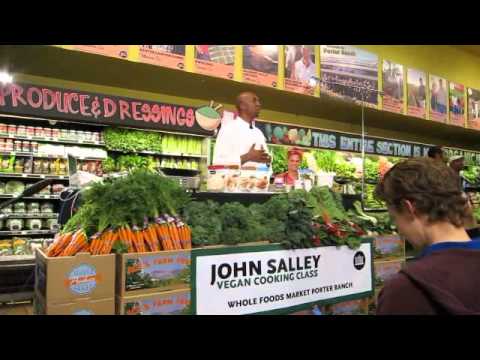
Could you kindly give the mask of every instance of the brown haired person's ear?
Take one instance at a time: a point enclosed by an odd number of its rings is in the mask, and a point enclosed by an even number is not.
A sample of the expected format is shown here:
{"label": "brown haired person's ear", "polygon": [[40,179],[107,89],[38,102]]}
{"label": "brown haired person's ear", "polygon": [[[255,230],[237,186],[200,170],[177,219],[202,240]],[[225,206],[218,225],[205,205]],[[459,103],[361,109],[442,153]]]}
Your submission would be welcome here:
{"label": "brown haired person's ear", "polygon": [[418,215],[416,208],[412,201],[404,199],[403,201],[403,205],[404,209],[408,214],[409,215],[413,217]]}

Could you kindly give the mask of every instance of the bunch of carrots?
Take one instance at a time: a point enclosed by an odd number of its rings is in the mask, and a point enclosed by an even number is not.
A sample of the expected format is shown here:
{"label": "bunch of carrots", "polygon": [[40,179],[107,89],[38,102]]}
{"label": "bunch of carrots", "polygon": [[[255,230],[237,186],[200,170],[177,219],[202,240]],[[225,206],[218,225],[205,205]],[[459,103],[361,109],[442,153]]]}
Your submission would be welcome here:
{"label": "bunch of carrots", "polygon": [[109,254],[119,245],[129,253],[137,253],[191,249],[191,230],[189,226],[180,221],[167,217],[167,219],[159,218],[153,223],[145,223],[142,229],[136,226],[131,227],[127,225],[115,228],[110,228],[101,233],[98,233],[88,238],[82,229],[73,232],[69,232],[58,234],[55,240],[46,251],[46,255],[50,257],[73,256],[81,252],[88,252],[94,255],[102,255]]}

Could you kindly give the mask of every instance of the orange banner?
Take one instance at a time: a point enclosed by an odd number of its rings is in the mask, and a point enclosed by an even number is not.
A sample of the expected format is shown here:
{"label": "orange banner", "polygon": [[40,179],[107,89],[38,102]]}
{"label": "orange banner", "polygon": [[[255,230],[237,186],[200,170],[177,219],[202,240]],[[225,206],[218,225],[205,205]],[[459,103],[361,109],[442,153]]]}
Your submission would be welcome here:
{"label": "orange banner", "polygon": [[91,53],[101,55],[120,58],[126,59],[128,56],[128,45],[72,45],[72,49],[74,50]]}
{"label": "orange banner", "polygon": [[234,75],[235,45],[195,45],[195,72],[206,75],[229,79],[232,80]]}
{"label": "orange banner", "polygon": [[185,66],[185,45],[140,45],[139,52],[139,61],[145,63],[167,67],[182,70],[184,70]]}

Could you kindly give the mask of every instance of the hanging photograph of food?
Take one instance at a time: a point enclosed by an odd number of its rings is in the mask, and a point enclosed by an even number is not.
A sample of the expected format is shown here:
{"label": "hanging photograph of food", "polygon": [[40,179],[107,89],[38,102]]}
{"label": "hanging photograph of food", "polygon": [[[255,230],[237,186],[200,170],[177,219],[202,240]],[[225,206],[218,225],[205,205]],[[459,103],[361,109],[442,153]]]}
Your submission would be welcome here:
{"label": "hanging photograph of food", "polygon": [[468,95],[468,127],[472,129],[480,130],[480,91],[475,89],[469,88],[467,93]]}
{"label": "hanging photograph of food", "polygon": [[278,65],[279,47],[276,45],[243,45],[243,82],[272,87],[277,87],[278,77]]}
{"label": "hanging photograph of food", "polygon": [[425,119],[426,117],[426,88],[427,76],[425,72],[420,71],[413,69],[407,69],[407,114],[413,116]]}
{"label": "hanging photograph of food", "polygon": [[309,81],[312,76],[318,77],[315,55],[315,45],[285,45],[285,72],[284,89],[290,91],[310,95],[314,95],[315,87],[309,86]]}
{"label": "hanging photograph of food", "polygon": [[363,50],[347,45],[321,45],[321,91],[327,94],[347,100],[352,100],[358,102],[363,102],[367,106],[376,108],[378,103],[378,56]]}
{"label": "hanging photograph of food", "polygon": [[382,73],[383,77],[383,110],[384,110],[396,113],[403,113],[404,101],[404,77],[403,66],[384,59],[383,64],[383,69]]}
{"label": "hanging photograph of food", "polygon": [[185,66],[185,53],[186,45],[140,45],[139,52],[139,61],[150,64],[182,70],[184,70]]}
{"label": "hanging photograph of food", "polygon": [[195,71],[201,74],[229,79],[233,80],[235,53],[235,45],[195,45]]}
{"label": "hanging photograph of food", "polygon": [[435,121],[442,122],[446,123],[447,119],[447,103],[448,99],[447,86],[447,80],[434,75],[429,75],[430,99],[430,114],[429,119]]}
{"label": "hanging photograph of food", "polygon": [[129,45],[72,45],[72,49],[74,50],[91,53],[106,56],[127,59],[128,55],[128,49]]}
{"label": "hanging photograph of food", "polygon": [[449,85],[449,102],[450,120],[450,124],[458,126],[465,127],[465,106],[464,93],[465,89],[464,85],[456,83],[450,82]]}

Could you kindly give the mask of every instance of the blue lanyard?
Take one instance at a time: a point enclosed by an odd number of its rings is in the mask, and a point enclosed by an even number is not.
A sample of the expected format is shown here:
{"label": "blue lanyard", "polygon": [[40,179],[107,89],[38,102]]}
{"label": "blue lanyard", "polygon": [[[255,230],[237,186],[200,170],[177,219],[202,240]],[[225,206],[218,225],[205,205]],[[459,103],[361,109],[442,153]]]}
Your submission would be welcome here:
{"label": "blue lanyard", "polygon": [[422,252],[419,257],[423,257],[428,255],[435,251],[445,250],[452,249],[465,249],[480,250],[480,238],[477,238],[470,241],[462,242],[445,242],[433,244],[425,248]]}

